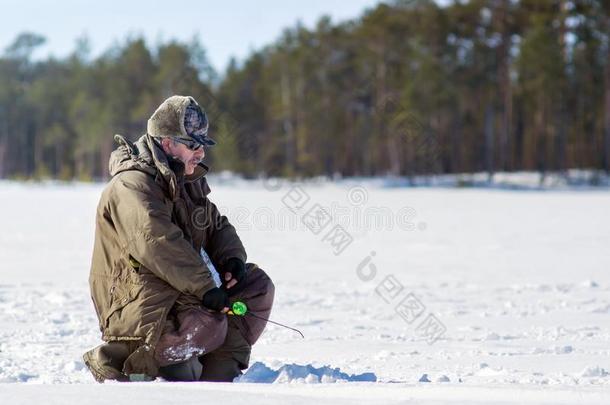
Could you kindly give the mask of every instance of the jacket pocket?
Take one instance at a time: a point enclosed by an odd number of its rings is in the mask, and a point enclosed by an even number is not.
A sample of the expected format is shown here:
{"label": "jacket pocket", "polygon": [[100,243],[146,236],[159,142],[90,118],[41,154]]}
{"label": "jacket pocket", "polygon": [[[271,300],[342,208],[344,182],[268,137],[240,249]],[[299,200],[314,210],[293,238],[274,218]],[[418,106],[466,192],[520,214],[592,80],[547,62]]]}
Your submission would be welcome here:
{"label": "jacket pocket", "polygon": [[136,284],[123,282],[121,283],[112,284],[110,291],[110,306],[105,318],[105,325],[108,329],[112,315],[122,310],[126,306],[135,300],[143,287],[141,284]]}

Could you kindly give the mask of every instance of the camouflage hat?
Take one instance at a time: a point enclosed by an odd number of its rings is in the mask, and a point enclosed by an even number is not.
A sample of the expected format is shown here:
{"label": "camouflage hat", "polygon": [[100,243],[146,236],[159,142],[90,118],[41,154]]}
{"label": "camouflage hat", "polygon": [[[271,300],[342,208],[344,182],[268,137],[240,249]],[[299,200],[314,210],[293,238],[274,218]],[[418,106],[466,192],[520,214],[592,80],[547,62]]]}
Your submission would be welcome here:
{"label": "camouflage hat", "polygon": [[209,125],[207,115],[198,104],[193,97],[175,95],[165,100],[157,109],[149,119],[147,125],[147,133],[153,137],[158,138],[166,137],[177,138],[193,141],[204,146],[211,146],[217,143],[207,136]]}
{"label": "camouflage hat", "polygon": [[196,104],[191,104],[186,108],[184,122],[184,126],[187,134],[196,141],[201,144],[207,146],[212,146],[216,144],[216,142],[207,136],[208,129],[209,125],[206,113]]}

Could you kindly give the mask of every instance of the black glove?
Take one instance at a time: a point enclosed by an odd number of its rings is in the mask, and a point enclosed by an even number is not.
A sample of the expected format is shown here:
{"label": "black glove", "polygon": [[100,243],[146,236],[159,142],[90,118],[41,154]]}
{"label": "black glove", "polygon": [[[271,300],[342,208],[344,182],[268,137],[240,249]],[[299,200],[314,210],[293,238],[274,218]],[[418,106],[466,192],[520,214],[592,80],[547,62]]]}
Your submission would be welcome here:
{"label": "black glove", "polygon": [[217,311],[221,311],[224,307],[230,307],[230,303],[229,298],[227,294],[224,290],[217,287],[214,287],[205,293],[202,299],[202,305],[206,308]]}
{"label": "black glove", "polygon": [[[227,261],[221,269],[221,277],[223,288],[231,295],[232,295],[242,290],[245,286],[247,277],[247,273],[245,263],[241,259],[233,257],[227,260]],[[231,274],[232,279],[236,279],[237,283],[227,290],[226,286],[228,282],[225,278],[227,273]]]}

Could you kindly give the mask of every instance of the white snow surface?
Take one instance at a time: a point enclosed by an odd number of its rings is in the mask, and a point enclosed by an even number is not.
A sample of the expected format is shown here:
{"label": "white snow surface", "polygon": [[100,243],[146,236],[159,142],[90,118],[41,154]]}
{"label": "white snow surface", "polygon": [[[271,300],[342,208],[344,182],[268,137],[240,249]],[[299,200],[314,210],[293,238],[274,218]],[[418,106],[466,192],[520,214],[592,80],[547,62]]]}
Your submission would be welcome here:
{"label": "white snow surface", "polygon": [[[271,318],[302,330],[305,336],[270,324],[252,351],[250,370],[236,384],[147,382],[96,384],[81,360],[82,353],[101,342],[87,283],[93,240],[95,210],[103,184],[85,184],[0,182],[0,404],[75,404],[228,403],[251,404],[298,403],[393,403],[453,404],[457,403],[610,404],[610,192],[606,190],[520,190],[385,187],[381,181],[358,181],[293,183],[249,181],[222,177],[213,179],[211,198],[237,227],[251,261],[261,265],[276,283],[276,299]],[[336,225],[341,225],[354,240],[337,255],[326,234]],[[447,329],[431,345],[421,333],[421,326],[430,314]],[[326,209],[325,226],[311,231],[301,221],[316,204]],[[353,381],[361,374],[375,376],[376,382]]]}

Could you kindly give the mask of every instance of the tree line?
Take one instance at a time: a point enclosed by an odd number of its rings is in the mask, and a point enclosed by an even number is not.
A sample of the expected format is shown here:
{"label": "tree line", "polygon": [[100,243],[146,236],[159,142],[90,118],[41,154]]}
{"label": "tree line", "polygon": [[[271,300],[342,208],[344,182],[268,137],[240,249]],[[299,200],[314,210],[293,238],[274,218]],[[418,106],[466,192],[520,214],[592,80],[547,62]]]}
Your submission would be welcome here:
{"label": "tree line", "polygon": [[71,56],[36,61],[33,55],[46,39],[34,33],[21,33],[0,57],[0,177],[82,179],[107,178],[107,164],[115,132],[134,140],[146,131],[146,121],[163,99],[173,94],[192,94],[209,113],[212,126],[209,134],[219,142],[206,158],[215,170],[232,170],[248,176],[365,176],[380,175],[411,176],[429,174],[533,170],[543,172],[564,172],[571,167],[610,171],[610,2],[601,0],[464,0],[441,6],[432,1],[397,0],[367,9],[359,18],[337,24],[323,16],[311,30],[299,24],[284,30],[276,41],[239,61],[232,60],[225,72],[214,72],[197,37],[187,43],[172,41],[151,46],[142,38],[128,38],[92,59],[86,38],[79,39]]}

